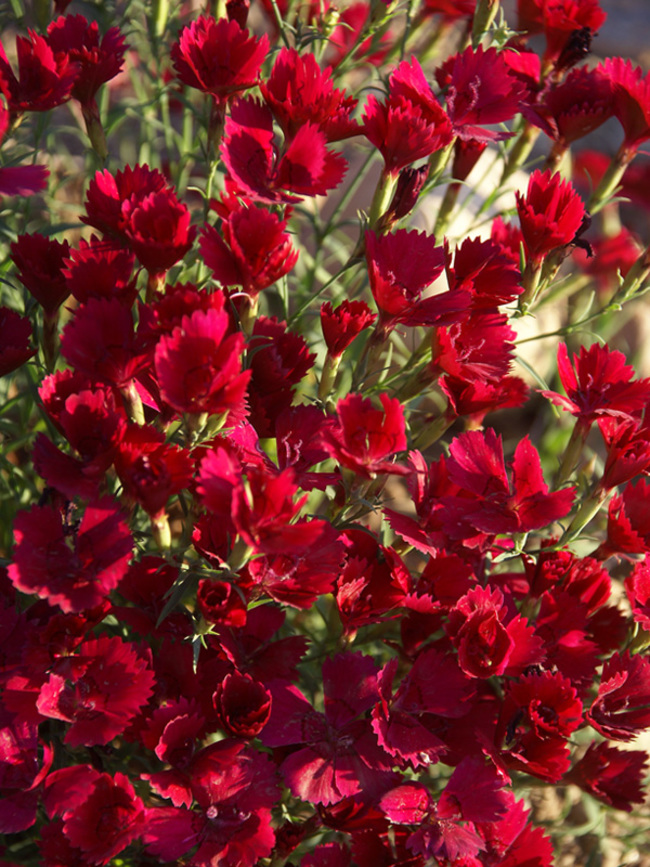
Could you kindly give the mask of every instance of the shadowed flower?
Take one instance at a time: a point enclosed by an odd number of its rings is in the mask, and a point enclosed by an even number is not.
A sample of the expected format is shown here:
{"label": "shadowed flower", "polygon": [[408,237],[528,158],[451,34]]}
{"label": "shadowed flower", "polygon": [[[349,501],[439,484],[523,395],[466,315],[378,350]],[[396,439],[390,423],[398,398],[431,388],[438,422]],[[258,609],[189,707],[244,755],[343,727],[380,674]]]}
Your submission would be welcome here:
{"label": "shadowed flower", "polygon": [[29,319],[6,307],[0,307],[0,376],[4,376],[19,367],[35,355],[37,350],[29,345],[29,340],[32,334],[32,327]]}
{"label": "shadowed flower", "polygon": [[585,213],[584,204],[569,181],[563,180],[559,173],[541,172],[537,169],[530,178],[526,195],[516,192],[517,209],[527,258],[534,264],[540,263],[549,253],[560,247],[564,247],[574,241],[583,224]]}
{"label": "shadowed flower", "polygon": [[27,111],[47,111],[66,102],[71,97],[71,91],[78,74],[78,67],[65,52],[54,52],[45,38],[29,30],[29,37],[16,36],[16,50],[18,66],[18,77],[14,74],[4,49],[0,43],[0,91],[5,95],[12,118]]}

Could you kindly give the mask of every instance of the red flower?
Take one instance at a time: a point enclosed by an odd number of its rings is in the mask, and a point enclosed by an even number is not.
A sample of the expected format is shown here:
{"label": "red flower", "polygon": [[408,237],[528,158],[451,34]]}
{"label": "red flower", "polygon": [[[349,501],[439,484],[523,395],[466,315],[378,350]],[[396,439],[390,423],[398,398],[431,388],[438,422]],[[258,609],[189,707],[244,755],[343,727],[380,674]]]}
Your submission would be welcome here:
{"label": "red flower", "polygon": [[55,664],[52,672],[40,691],[36,707],[43,716],[71,723],[63,741],[73,747],[101,745],[106,744],[122,733],[151,695],[154,683],[154,676],[146,661],[138,655],[134,647],[117,637],[103,636],[81,643],[77,655],[63,657]]}
{"label": "red flower", "polygon": [[619,57],[606,59],[598,68],[608,79],[612,88],[613,112],[623,128],[624,140],[621,149],[627,152],[628,162],[636,152],[641,144],[650,138],[650,77],[644,74],[641,67],[633,67],[629,60],[625,61]]}
{"label": "red flower", "polygon": [[[0,167],[0,195],[19,196],[28,196],[40,191],[46,189],[49,172],[43,165],[24,165],[20,166],[8,166]],[[4,107],[4,102],[0,99],[0,143],[2,142],[8,130],[10,122],[10,112]],[[0,93],[3,91],[0,83]]]}
{"label": "red flower", "polygon": [[374,322],[376,317],[364,301],[352,301],[346,299],[334,310],[330,302],[325,302],[321,307],[320,314],[323,333],[329,354],[333,357],[340,357],[358,334]]}
{"label": "red flower", "polygon": [[0,310],[0,376],[4,376],[18,368],[36,354],[37,350],[29,345],[29,340],[32,334],[31,322],[25,317],[20,316],[17,312],[2,306]]}
{"label": "red flower", "polygon": [[217,581],[209,579],[200,579],[197,593],[197,604],[202,615],[208,623],[236,627],[243,627],[246,622],[246,602],[239,588],[234,585],[224,581]]}
{"label": "red flower", "polygon": [[80,304],[84,304],[89,298],[117,298],[128,307],[132,305],[137,295],[136,279],[132,277],[134,262],[134,254],[116,242],[99,239],[96,235],[92,235],[90,241],[80,240],[78,249],[71,249],[62,273],[69,291]]}
{"label": "red flower", "polygon": [[510,72],[510,68],[500,53],[494,48],[484,49],[480,46],[475,50],[471,46],[448,60],[435,72],[439,86],[446,88],[446,104],[454,135],[462,139],[486,142],[504,139],[512,134],[485,129],[486,125],[499,124],[511,119],[518,111],[524,91],[523,85]]}
{"label": "red flower", "polygon": [[54,52],[45,38],[29,30],[29,38],[16,36],[16,49],[18,65],[18,77],[14,74],[3,48],[0,44],[0,90],[6,97],[11,116],[19,115],[26,111],[47,111],[67,101],[71,95],[71,90],[78,74],[78,67],[65,52]]}
{"label": "red flower", "polygon": [[650,552],[650,480],[641,477],[635,484],[627,484],[622,493],[611,500],[608,513],[607,534],[607,539],[603,546],[603,554],[623,552],[630,554],[638,554]]}
{"label": "red flower", "polygon": [[328,142],[337,141],[355,135],[359,130],[358,124],[351,116],[357,104],[358,100],[333,87],[330,69],[321,70],[313,54],[299,55],[295,49],[283,47],[276,57],[273,68],[267,80],[261,82],[260,87],[262,94],[287,138],[292,139],[305,123],[315,124],[324,132]]}
{"label": "red flower", "polygon": [[163,515],[169,498],[188,486],[193,476],[193,463],[188,453],[179,447],[165,442],[164,434],[149,426],[129,425],[119,442],[115,459],[115,470],[122,483],[126,497],[137,502],[151,518],[155,520]]}
{"label": "red flower", "polygon": [[141,338],[134,332],[132,312],[115,298],[91,298],[76,310],[73,318],[66,324],[61,339],[61,351],[68,363],[92,380],[100,380],[122,389],[132,382],[134,375],[148,363],[149,353]]}
{"label": "red flower", "polygon": [[290,141],[286,141],[281,153],[274,142],[273,117],[269,108],[253,99],[240,99],[232,106],[231,116],[226,119],[222,155],[230,176],[242,192],[255,200],[270,203],[300,201],[302,196],[324,195],[342,181],[348,164],[340,154],[328,150],[326,134],[315,124],[307,122],[302,125]]}
{"label": "red flower", "polygon": [[87,507],[78,529],[64,526],[57,509],[47,506],[34,506],[28,511],[19,511],[14,523],[15,546],[13,563],[9,566],[8,574],[16,589],[28,594],[35,594],[66,612],[80,612],[98,605],[117,585],[125,573],[132,553],[133,540],[124,517],[108,497]]}
{"label": "red flower", "polygon": [[63,271],[65,260],[70,255],[70,247],[67,241],[60,242],[39,234],[24,234],[18,236],[17,240],[11,244],[11,257],[18,270],[19,279],[48,315],[52,315],[69,295]]}
{"label": "red flower", "polygon": [[476,530],[490,534],[513,532],[526,532],[547,526],[567,515],[573,503],[575,491],[571,488],[549,493],[542,475],[539,456],[527,437],[517,445],[512,465],[512,484],[508,480],[503,456],[501,440],[491,428],[484,431],[472,431],[459,435],[450,445],[450,458],[447,464],[450,480],[459,486],[464,495],[442,498],[448,510],[443,519],[447,523],[450,532],[473,535]]}
{"label": "red flower", "polygon": [[[478,238],[468,238],[453,250],[453,259],[449,244],[445,241],[445,268],[450,289],[463,289],[471,291],[471,306],[472,310],[494,312],[497,307],[515,300],[522,292],[519,264],[519,246],[520,236],[518,232],[515,242],[516,255],[511,255],[509,245],[500,239],[482,240]],[[493,234],[496,226],[498,218],[493,223]]]}
{"label": "red flower", "polygon": [[630,741],[642,730],[650,727],[650,660],[640,655],[631,656],[627,652],[623,654],[615,653],[604,665],[598,695],[586,715],[588,722],[605,737],[615,740]]}
{"label": "red flower", "polygon": [[625,356],[620,352],[595,342],[588,350],[581,346],[580,355],[575,355],[571,364],[566,344],[559,343],[557,359],[559,376],[566,393],[566,397],[552,391],[541,391],[543,395],[575,416],[584,427],[588,427],[596,420],[608,418],[624,421],[635,421],[635,414],[644,408],[650,398],[650,379],[632,381],[635,372],[632,366],[626,364]]}
{"label": "red flower", "polygon": [[226,732],[234,737],[245,738],[257,737],[269,720],[271,709],[271,693],[259,682],[248,675],[235,672],[227,675],[218,687],[213,699],[219,722]]}
{"label": "red flower", "polygon": [[127,221],[123,208],[125,202],[130,201],[129,211],[132,211],[136,203],[140,202],[150,195],[165,190],[167,185],[164,176],[156,169],[151,169],[146,165],[137,165],[132,168],[127,165],[123,171],[118,171],[114,176],[106,170],[97,172],[88,187],[86,202],[86,216],[81,218],[83,222],[96,228],[105,233],[116,234],[124,237]]}
{"label": "red flower", "polygon": [[624,750],[606,743],[592,743],[585,754],[564,778],[587,792],[594,797],[618,810],[633,811],[633,804],[642,804],[645,800],[643,782],[646,776],[648,756],[643,750]]}
{"label": "red flower", "polygon": [[66,839],[76,848],[82,851],[87,863],[95,865],[105,865],[141,834],[144,811],[143,805],[127,776],[119,772],[113,777],[106,773],[100,774],[93,772],[95,776],[91,791],[83,801],[64,813],[63,833]]}
{"label": "red flower", "polygon": [[477,380],[495,382],[502,380],[510,367],[516,334],[507,324],[506,314],[477,312],[470,317],[445,329],[441,328],[437,329],[432,338],[432,368],[466,380]]}
{"label": "red flower", "polygon": [[337,405],[338,424],[336,428],[326,430],[323,435],[324,446],[332,457],[342,466],[352,470],[363,478],[373,478],[379,473],[405,474],[407,470],[387,459],[392,455],[406,449],[405,421],[402,407],[399,400],[382,393],[380,397],[383,409],[377,410],[369,398],[364,398],[359,394],[350,394],[340,400]]}
{"label": "red flower", "polygon": [[207,311],[198,310],[190,316],[183,317],[181,325],[175,328],[170,335],[161,337],[155,352],[155,367],[163,399],[178,412],[219,414],[242,410],[246,391],[251,371],[242,371],[243,334],[230,334],[230,319],[224,309],[213,308]]}
{"label": "red flower", "polygon": [[407,325],[444,325],[460,319],[469,302],[469,294],[462,290],[443,292],[426,298],[422,297],[424,290],[436,281],[444,269],[444,249],[436,246],[434,237],[415,231],[399,230],[394,233],[380,236],[371,231],[366,232],[366,256],[369,272],[370,288],[380,312],[380,327],[387,331],[400,322]]}
{"label": "red flower", "polygon": [[168,188],[140,198],[131,197],[122,204],[121,215],[124,222],[123,231],[131,247],[141,263],[150,274],[163,274],[184,256],[192,246],[196,233],[196,227],[190,227],[191,215],[187,207],[178,201],[173,190]]}
{"label": "red flower", "polygon": [[550,172],[542,173],[538,169],[530,176],[526,197],[516,191],[517,207],[527,258],[538,264],[551,252],[559,247],[564,247],[573,241],[582,225],[585,215],[584,204],[570,183],[562,179],[558,173],[551,176]]}
{"label": "red flower", "polygon": [[235,21],[224,18],[216,19],[204,15],[183,29],[177,42],[172,46],[171,56],[179,78],[185,84],[211,95],[218,101],[224,103],[256,84],[261,66],[269,51],[269,42],[266,34],[259,40],[252,36]]}
{"label": "red flower", "polygon": [[368,98],[363,118],[363,133],[380,152],[384,159],[386,173],[395,176],[404,168],[419,159],[426,157],[447,146],[452,141],[452,131],[449,119],[435,97],[417,60],[412,58],[411,64],[404,60],[392,74],[389,80],[389,98],[381,104],[374,95]]}
{"label": "red flower", "polygon": [[223,286],[240,285],[244,293],[253,298],[291,271],[298,259],[299,252],[292,244],[290,235],[285,231],[287,224],[274,213],[259,207],[243,204],[231,210],[221,223],[221,234],[213,226],[204,226],[200,243],[200,251],[205,263],[213,272],[214,279]]}
{"label": "red flower", "polygon": [[566,48],[567,44],[575,33],[586,28],[593,33],[597,32],[606,20],[606,13],[601,9],[599,0],[542,0],[518,0],[518,28],[532,34],[544,32],[547,42],[544,58],[547,62],[556,61]]}
{"label": "red flower", "polygon": [[70,60],[77,65],[78,73],[70,95],[84,105],[88,105],[93,101],[100,86],[115,77],[121,71],[126,48],[123,37],[118,27],[111,27],[102,38],[100,43],[98,26],[96,21],[90,23],[81,15],[66,15],[58,18],[50,23],[47,32],[47,42],[54,52],[66,54]]}

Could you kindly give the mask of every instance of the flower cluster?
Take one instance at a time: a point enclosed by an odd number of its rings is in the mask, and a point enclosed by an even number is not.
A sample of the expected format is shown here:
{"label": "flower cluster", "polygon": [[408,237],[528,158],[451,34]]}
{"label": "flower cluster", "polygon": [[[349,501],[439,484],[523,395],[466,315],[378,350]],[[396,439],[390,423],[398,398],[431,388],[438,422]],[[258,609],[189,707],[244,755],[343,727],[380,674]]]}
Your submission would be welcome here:
{"label": "flower cluster", "polygon": [[[189,867],[552,867],[555,838],[536,820],[531,785],[568,786],[610,808],[631,812],[644,802],[648,757],[633,741],[650,723],[650,385],[615,346],[614,314],[649,288],[650,240],[624,226],[628,208],[650,209],[638,181],[648,167],[635,159],[650,136],[648,76],[619,57],[587,66],[590,38],[606,22],[597,0],[520,0],[515,33],[497,20],[494,2],[420,2],[405,15],[396,4],[261,4],[248,25],[249,0],[227,0],[213,14],[155,4],[139,26],[65,11],[0,49],[0,188],[11,219],[0,322],[3,469],[0,592],[0,830],[6,837],[2,865],[185,865]],[[460,191],[487,150],[502,166],[471,228],[455,229]],[[586,150],[567,168],[574,144],[614,117],[624,132],[612,160]],[[546,164],[526,174],[528,152],[540,131],[550,140]],[[523,328],[550,309],[565,317],[550,332],[523,336]],[[75,224],[56,222],[75,194]],[[94,166],[74,187],[68,166]],[[525,362],[526,344],[538,340],[544,350]],[[579,345],[587,326],[604,339]]]}

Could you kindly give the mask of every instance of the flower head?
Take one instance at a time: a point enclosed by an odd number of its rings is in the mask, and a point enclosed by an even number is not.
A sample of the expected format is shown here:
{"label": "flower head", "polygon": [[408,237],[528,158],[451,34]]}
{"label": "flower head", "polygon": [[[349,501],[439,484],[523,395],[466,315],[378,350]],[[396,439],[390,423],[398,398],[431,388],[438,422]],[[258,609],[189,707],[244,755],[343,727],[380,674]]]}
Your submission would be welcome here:
{"label": "flower head", "polygon": [[526,195],[516,192],[517,209],[527,257],[534,262],[539,262],[555,249],[566,246],[574,240],[583,224],[585,213],[584,204],[569,181],[563,180],[559,174],[543,173],[537,170],[530,177]]}

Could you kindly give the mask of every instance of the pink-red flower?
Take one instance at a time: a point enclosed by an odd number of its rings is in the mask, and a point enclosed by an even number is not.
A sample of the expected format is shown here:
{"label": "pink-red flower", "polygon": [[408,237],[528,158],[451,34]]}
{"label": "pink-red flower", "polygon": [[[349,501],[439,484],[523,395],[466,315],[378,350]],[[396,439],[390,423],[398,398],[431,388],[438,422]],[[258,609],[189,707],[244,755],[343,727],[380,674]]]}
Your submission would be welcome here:
{"label": "pink-red flower", "polygon": [[383,409],[377,409],[369,398],[364,398],[359,394],[351,393],[337,403],[337,426],[324,432],[324,445],[328,452],[341,466],[352,470],[363,478],[373,478],[379,473],[392,473],[403,474],[407,472],[405,468],[393,463],[389,458],[396,453],[406,449],[405,421],[402,406],[398,400],[382,393],[380,397]]}
{"label": "pink-red flower", "polygon": [[28,343],[32,334],[32,327],[29,319],[6,307],[0,307],[0,376],[6,375],[19,367],[35,355],[37,350]]}
{"label": "pink-red flower", "polygon": [[630,741],[641,731],[650,727],[650,662],[646,657],[639,655],[632,656],[627,652],[622,654],[617,653],[604,663],[600,686],[597,696],[586,715],[588,722],[599,732],[607,738],[615,740]]}
{"label": "pink-red flower", "polygon": [[291,140],[305,122],[316,124],[325,134],[329,142],[341,140],[357,134],[360,126],[351,116],[357,104],[358,100],[333,87],[330,69],[321,70],[313,53],[307,53],[301,56],[294,48],[283,47],[277,55],[269,77],[260,84],[262,94],[286,136]]}
{"label": "pink-red flower", "polygon": [[598,68],[607,78],[612,89],[613,114],[619,120],[624,132],[623,150],[627,152],[627,161],[633,157],[641,144],[650,138],[650,77],[644,74],[641,67],[633,67],[631,61],[626,61],[619,57],[607,58]]}
{"label": "pink-red flower", "polygon": [[18,270],[19,279],[48,315],[53,314],[68,296],[69,292],[63,272],[65,260],[70,255],[70,245],[66,240],[61,242],[36,233],[19,235],[16,241],[11,244],[11,253],[12,259]]}
{"label": "pink-red flower", "polygon": [[216,100],[224,103],[257,83],[261,65],[268,53],[269,43],[267,35],[258,40],[235,21],[224,18],[217,19],[203,15],[183,29],[178,40],[172,47],[171,56],[179,78],[183,83],[213,96]]}
{"label": "pink-red flower", "polygon": [[552,391],[542,391],[543,395],[576,417],[583,426],[588,427],[595,421],[606,418],[634,422],[636,414],[643,409],[650,399],[650,379],[632,380],[635,372],[632,366],[627,364],[623,353],[595,342],[588,350],[581,346],[579,355],[574,355],[572,363],[565,343],[560,343],[558,347],[557,360],[559,376],[566,393],[566,397]]}
{"label": "pink-red flower", "polygon": [[527,258],[538,264],[551,252],[560,247],[564,247],[574,241],[583,223],[585,212],[584,204],[569,181],[563,180],[559,174],[543,173],[536,169],[530,178],[526,195],[516,192],[517,209]]}
{"label": "pink-red flower", "polygon": [[155,366],[162,398],[179,413],[202,413],[219,414],[234,411],[241,411],[251,371],[242,371],[243,334],[230,332],[230,319],[225,310],[214,308],[207,311],[198,310],[190,316],[186,316],[170,335],[161,337],[155,352]]}
{"label": "pink-red flower", "polygon": [[97,606],[115,588],[125,573],[132,553],[133,540],[124,516],[109,497],[87,506],[78,528],[63,524],[58,510],[50,506],[34,506],[28,511],[19,512],[14,523],[15,546],[13,560],[8,570],[9,578],[17,589],[28,594],[35,594],[66,612],[78,612]]}
{"label": "pink-red flower", "polygon": [[78,73],[78,67],[65,52],[54,52],[45,38],[37,34],[33,31],[29,31],[29,37],[16,36],[16,50],[18,66],[18,76],[14,73],[3,47],[0,44],[0,90],[6,97],[9,110],[12,116],[19,115],[26,111],[47,111],[68,101]]}
{"label": "pink-red flower", "polygon": [[359,300],[351,301],[346,298],[337,308],[333,308],[331,302],[326,302],[321,306],[320,315],[323,334],[328,350],[329,355],[336,358],[341,356],[358,334],[374,322],[376,317],[365,302]]}

